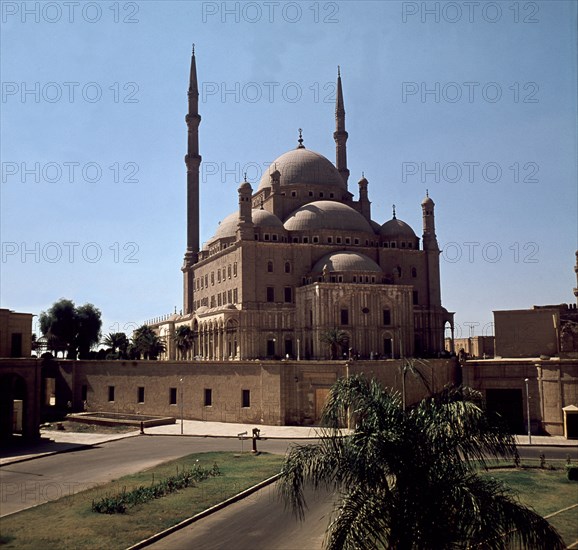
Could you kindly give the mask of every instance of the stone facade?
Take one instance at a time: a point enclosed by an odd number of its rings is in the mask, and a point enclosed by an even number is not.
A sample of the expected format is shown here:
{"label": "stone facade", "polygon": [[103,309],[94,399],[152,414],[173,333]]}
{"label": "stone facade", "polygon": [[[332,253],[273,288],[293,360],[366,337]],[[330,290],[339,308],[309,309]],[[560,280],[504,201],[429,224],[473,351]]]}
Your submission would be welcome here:
{"label": "stone facade", "polygon": [[[61,361],[51,362],[59,372],[56,384],[56,407],[64,408],[70,400],[74,412],[82,410],[180,417],[197,420],[277,425],[294,424],[318,424],[323,406],[330,388],[338,378],[360,374],[377,379],[385,386],[401,391],[400,360],[348,361],[196,361],[192,362],[154,361]],[[418,366],[432,391],[441,390],[444,385],[456,381],[458,369],[456,359],[434,359]],[[412,403],[427,395],[428,390],[419,378],[406,374],[407,403]]]}
{"label": "stone facade", "polygon": [[[564,408],[578,404],[578,359],[553,359],[549,360],[531,359],[495,359],[484,361],[467,361],[463,366],[463,383],[482,392],[488,403],[489,407],[501,413],[507,418],[516,433],[527,433],[527,408],[526,379],[528,379],[528,387],[531,431],[535,434],[566,435],[564,431]],[[578,437],[578,432],[572,436]]]}
{"label": "stone facade", "polygon": [[0,357],[31,357],[31,352],[32,314],[16,312],[4,308],[0,308]]}

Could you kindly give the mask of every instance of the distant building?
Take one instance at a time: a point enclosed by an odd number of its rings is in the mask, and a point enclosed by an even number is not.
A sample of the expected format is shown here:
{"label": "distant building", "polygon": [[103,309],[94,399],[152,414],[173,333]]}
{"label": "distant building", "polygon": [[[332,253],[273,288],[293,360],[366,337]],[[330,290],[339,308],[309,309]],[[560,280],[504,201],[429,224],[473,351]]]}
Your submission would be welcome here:
{"label": "distant building", "polygon": [[41,387],[41,370],[39,361],[31,359],[32,314],[16,312],[6,309],[0,309],[0,439],[16,434],[31,438],[39,436]]}
{"label": "distant building", "polygon": [[453,340],[450,338],[445,338],[445,348],[447,352],[455,351],[458,355],[461,349],[464,352],[468,358],[490,358],[494,356],[494,336],[473,336],[475,337],[457,338]]}

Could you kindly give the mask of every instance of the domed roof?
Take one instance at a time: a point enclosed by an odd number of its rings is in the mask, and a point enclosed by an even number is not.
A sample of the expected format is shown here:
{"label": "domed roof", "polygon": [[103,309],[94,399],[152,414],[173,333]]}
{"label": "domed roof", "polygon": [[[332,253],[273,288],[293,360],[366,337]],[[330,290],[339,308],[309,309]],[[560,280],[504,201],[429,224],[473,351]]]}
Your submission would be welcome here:
{"label": "domed roof", "polygon": [[300,231],[317,230],[322,229],[352,231],[358,231],[372,233],[374,232],[368,221],[358,212],[349,206],[335,201],[317,201],[303,205],[293,212],[285,221],[284,226],[286,230]]}
{"label": "domed roof", "polygon": [[429,194],[422,200],[421,205],[423,206],[427,205],[431,205],[434,206],[435,204],[433,200],[429,197]]}
{"label": "domed roof", "polygon": [[378,264],[368,257],[363,254],[353,251],[340,251],[330,253],[324,256],[319,260],[315,264],[312,271],[322,273],[326,267],[331,272],[375,272],[382,273],[382,270]]}
{"label": "domed roof", "polygon": [[415,233],[411,227],[406,223],[394,217],[390,220],[381,226],[381,236],[389,238],[394,238],[413,239],[417,238]]}
{"label": "domed roof", "polygon": [[[283,229],[283,224],[278,217],[264,209],[252,209],[252,221],[256,227],[269,227]],[[235,236],[237,230],[239,215],[237,211],[236,211],[226,217],[220,224],[213,239]]]}
{"label": "domed roof", "polygon": [[277,169],[280,173],[280,182],[281,186],[286,185],[301,184],[308,185],[332,185],[342,190],[346,190],[346,185],[334,165],[325,157],[313,151],[307,149],[303,147],[300,147],[285,153],[272,162],[267,171],[266,170],[260,180],[259,189],[267,188],[271,186],[271,174]]}

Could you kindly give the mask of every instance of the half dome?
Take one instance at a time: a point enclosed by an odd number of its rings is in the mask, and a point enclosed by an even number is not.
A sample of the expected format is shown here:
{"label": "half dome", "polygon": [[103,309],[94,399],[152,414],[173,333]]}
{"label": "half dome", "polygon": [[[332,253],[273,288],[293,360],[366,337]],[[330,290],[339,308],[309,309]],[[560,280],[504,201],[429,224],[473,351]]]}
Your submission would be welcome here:
{"label": "half dome", "polygon": [[[277,228],[283,231],[283,224],[279,218],[267,210],[261,209],[252,209],[252,220],[256,228],[257,227]],[[235,236],[238,227],[239,215],[238,211],[236,211],[226,217],[220,224],[212,240]]]}
{"label": "half dome", "polygon": [[417,237],[411,226],[399,219],[393,218],[387,222],[382,225],[380,233],[384,237],[392,239],[416,239]]}
{"label": "half dome", "polygon": [[384,273],[377,263],[365,255],[354,251],[339,251],[327,254],[315,263],[312,272],[317,273],[321,273],[326,269],[330,272],[359,272]]}
{"label": "half dome", "polygon": [[296,184],[334,186],[339,189],[346,191],[347,189],[343,180],[336,168],[327,158],[320,154],[302,147],[294,149],[285,153],[272,162],[268,169],[266,170],[260,180],[259,189],[267,188],[271,186],[271,174],[277,169],[280,173],[280,185],[284,186]]}
{"label": "half dome", "polygon": [[316,201],[302,206],[289,215],[284,224],[285,229],[292,231],[306,231],[326,229],[331,230],[354,231],[373,233],[373,229],[367,220],[358,212],[349,206],[335,201]]}

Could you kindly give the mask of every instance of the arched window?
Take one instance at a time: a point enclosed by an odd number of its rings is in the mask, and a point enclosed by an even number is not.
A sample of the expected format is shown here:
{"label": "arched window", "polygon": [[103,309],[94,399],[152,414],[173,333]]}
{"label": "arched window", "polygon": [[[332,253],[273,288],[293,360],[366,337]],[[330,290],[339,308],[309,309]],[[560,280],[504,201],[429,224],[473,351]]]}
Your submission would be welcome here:
{"label": "arched window", "polygon": [[417,278],[417,271],[415,267],[412,267],[411,272],[412,279],[413,278]]}
{"label": "arched window", "polygon": [[267,263],[267,272],[272,273],[273,271],[273,261],[269,260]]}
{"label": "arched window", "polygon": [[286,261],[284,265],[284,269],[285,273],[291,273],[291,263],[288,261]]}

